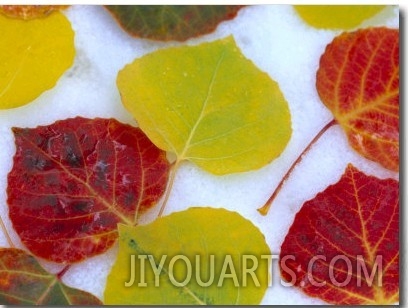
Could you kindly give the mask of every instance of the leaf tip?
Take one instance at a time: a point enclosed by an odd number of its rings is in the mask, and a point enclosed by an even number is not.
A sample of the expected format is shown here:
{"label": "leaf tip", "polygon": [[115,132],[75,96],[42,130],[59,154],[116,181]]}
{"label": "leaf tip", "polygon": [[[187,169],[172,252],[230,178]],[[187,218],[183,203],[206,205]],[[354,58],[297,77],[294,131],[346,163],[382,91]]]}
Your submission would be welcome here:
{"label": "leaf tip", "polygon": [[14,135],[17,136],[21,135],[26,129],[21,128],[17,127],[12,127],[11,130]]}

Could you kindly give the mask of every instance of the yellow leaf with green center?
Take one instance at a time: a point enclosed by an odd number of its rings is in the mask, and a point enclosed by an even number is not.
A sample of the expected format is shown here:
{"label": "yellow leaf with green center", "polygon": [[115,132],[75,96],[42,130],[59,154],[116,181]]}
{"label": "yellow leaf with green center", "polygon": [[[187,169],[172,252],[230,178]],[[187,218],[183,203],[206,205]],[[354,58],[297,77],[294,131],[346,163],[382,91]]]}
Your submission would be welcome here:
{"label": "yellow leaf with green center", "polygon": [[271,252],[258,228],[237,213],[223,209],[205,208],[192,208],[158,219],[148,225],[133,227],[119,224],[119,253],[108,277],[104,297],[104,303],[110,305],[187,305],[200,304],[223,305],[254,305],[260,303],[268,286],[268,278],[271,273],[268,265],[272,260]]}
{"label": "yellow leaf with green center", "polygon": [[253,62],[243,56],[232,37],[194,46],[183,46],[159,50],[136,60],[122,69],[118,74],[117,83],[124,104],[138,122],[140,127],[159,148],[175,153],[177,157],[177,163],[184,160],[189,160],[204,169],[215,174],[224,174],[248,171],[262,167],[280,155],[286,146],[291,136],[291,119],[288,105],[276,82],[254,65]]}
{"label": "yellow leaf with green center", "polygon": [[10,18],[0,14],[0,27],[1,31],[0,40],[0,109],[15,108],[29,103],[40,95],[45,91],[53,87],[64,72],[72,65],[75,53],[74,44],[74,33],[68,20],[61,12],[56,12],[46,17],[27,21],[25,20]]}
{"label": "yellow leaf with green center", "polygon": [[384,9],[385,5],[294,5],[295,9],[302,19],[307,23],[315,28],[338,29],[352,29],[360,25],[364,21],[374,16]]}

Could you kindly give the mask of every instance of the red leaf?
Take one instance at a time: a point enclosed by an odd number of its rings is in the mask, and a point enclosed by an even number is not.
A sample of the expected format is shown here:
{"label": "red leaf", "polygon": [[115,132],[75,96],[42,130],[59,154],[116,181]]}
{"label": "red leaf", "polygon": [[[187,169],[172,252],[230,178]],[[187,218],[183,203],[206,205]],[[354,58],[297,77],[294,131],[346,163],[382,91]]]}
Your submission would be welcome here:
{"label": "red leaf", "polygon": [[334,39],[332,43],[328,45],[320,60],[320,65],[317,75],[316,85],[320,97],[324,104],[330,109],[338,123],[342,126],[347,135],[349,142],[353,148],[366,158],[377,162],[389,169],[395,171],[399,171],[399,31],[395,29],[379,28],[369,28],[350,33],[344,33]]}
{"label": "red leaf", "polygon": [[13,128],[16,140],[16,151],[13,168],[8,176],[8,194],[9,214],[14,227],[24,243],[34,254],[52,261],[70,263],[104,252],[114,243],[117,237],[116,224],[120,222],[131,225],[136,223],[139,214],[157,202],[166,188],[169,166],[165,153],[154,146],[141,130],[121,123],[113,119],[87,119],[78,117],[57,122],[48,126],[40,126],[34,129]]}
{"label": "red leaf", "polygon": [[12,305],[58,305],[62,306],[71,305],[102,305],[101,301],[90,293],[69,287],[60,282],[56,276],[43,269],[36,259],[22,250],[13,248],[0,248],[0,303]]}
{"label": "red leaf", "polygon": [[[292,282],[309,296],[318,297],[330,303],[345,305],[350,304],[375,304],[394,303],[399,300],[399,185],[397,181],[390,179],[381,180],[375,177],[365,175],[350,164],[339,182],[326,188],[324,192],[317,194],[315,198],[306,202],[297,214],[281,248],[281,262],[286,255],[285,265],[281,263],[281,272],[284,279],[288,281],[292,281],[292,274],[297,278]],[[363,258],[366,268],[360,266],[360,275],[357,268],[357,261],[359,254]],[[377,274],[370,283],[370,277],[373,272]],[[348,270],[347,259],[352,268]],[[382,272],[382,281],[377,279]],[[313,262],[315,256],[321,257]],[[346,284],[340,287],[338,283]],[[317,285],[325,282],[324,286]],[[367,275],[363,274],[365,268]]]}

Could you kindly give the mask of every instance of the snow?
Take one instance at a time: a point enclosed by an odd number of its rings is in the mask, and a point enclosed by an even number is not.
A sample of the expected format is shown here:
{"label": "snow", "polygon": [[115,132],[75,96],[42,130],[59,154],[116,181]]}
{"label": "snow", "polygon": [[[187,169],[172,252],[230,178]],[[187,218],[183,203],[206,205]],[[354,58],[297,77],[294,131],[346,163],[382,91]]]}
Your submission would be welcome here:
{"label": "snow", "polygon": [[[314,29],[303,23],[290,5],[263,5],[243,8],[235,19],[221,24],[214,33],[190,40],[186,44],[196,44],[221,38],[232,34],[245,56],[278,82],[290,106],[293,132],[290,142],[281,156],[267,166],[251,172],[221,176],[214,176],[189,163],[183,163],[178,172],[165,214],[186,209],[191,206],[204,206],[221,207],[238,212],[253,222],[265,234],[267,242],[273,253],[277,254],[296,213],[303,203],[339,179],[349,162],[364,172],[382,178],[392,177],[398,179],[398,174],[385,170],[377,164],[363,158],[351,149],[342,130],[337,126],[330,128],[304,157],[285,184],[267,216],[261,216],[257,211],[266,201],[292,163],[322,127],[332,119],[331,114],[319,100],[314,84],[319,58],[327,44],[340,32]],[[10,110],[0,110],[0,213],[16,247],[23,247],[9,222],[6,201],[7,174],[12,169],[12,159],[15,151],[14,140],[10,127],[28,127],[50,124],[57,120],[77,116],[115,118],[122,122],[138,125],[122,105],[116,85],[116,75],[123,66],[137,58],[158,49],[181,44],[175,42],[163,43],[133,38],[120,29],[109,13],[100,6],[85,6],[75,5],[65,11],[75,32],[76,57],[74,65],[65,73],[56,86],[28,105]],[[118,248],[116,244],[106,253],[72,266],[62,279],[68,285],[89,291],[102,299],[107,275],[114,261]],[[273,275],[273,284],[267,291],[261,304],[325,304],[321,301],[308,297],[296,288],[284,287],[280,284],[279,272],[275,261]],[[398,7],[391,7],[363,25],[399,26]],[[157,215],[158,207],[145,217],[145,222],[152,221]],[[61,266],[41,261],[49,270],[57,271]],[[0,246],[8,247],[5,236],[0,235]]]}

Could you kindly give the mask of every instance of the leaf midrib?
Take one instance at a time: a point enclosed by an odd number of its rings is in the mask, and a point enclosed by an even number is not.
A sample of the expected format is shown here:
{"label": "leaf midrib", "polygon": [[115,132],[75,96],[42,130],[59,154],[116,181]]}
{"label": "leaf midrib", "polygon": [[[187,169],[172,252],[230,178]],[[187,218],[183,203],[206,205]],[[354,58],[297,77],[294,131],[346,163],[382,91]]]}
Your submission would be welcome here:
{"label": "leaf midrib", "polygon": [[[338,111],[336,112],[335,116],[338,121],[343,124],[348,123],[353,120],[358,119],[360,114],[373,110],[377,110],[378,113],[388,113],[377,109],[382,105],[387,103],[387,99],[399,94],[399,89],[396,89],[396,90],[389,92],[383,94],[378,97],[375,100],[368,102],[365,103],[364,106],[359,106],[345,113],[342,113]],[[398,117],[398,113],[393,116]]]}
{"label": "leaf midrib", "polygon": [[[202,305],[207,305],[209,304],[199,299],[197,295],[189,288],[186,286],[182,286],[183,291],[185,291],[185,293],[191,296],[197,304]],[[135,248],[137,251],[139,255],[151,255],[145,251],[141,248],[140,247],[139,243]],[[165,272],[169,278],[171,277],[169,272],[163,265],[162,269],[164,273]],[[156,264],[156,268],[158,268],[158,264],[153,260]],[[175,278],[173,275],[173,280],[175,280]]]}
{"label": "leaf midrib", "polygon": [[204,100],[203,101],[201,109],[198,117],[194,125],[190,131],[190,133],[186,141],[183,149],[179,155],[177,155],[177,160],[181,161],[182,160],[186,159],[186,155],[190,147],[190,145],[198,128],[199,127],[201,122],[205,115],[205,113],[215,82],[215,80],[226,52],[224,49],[218,60],[212,76],[208,87],[207,94]]}

